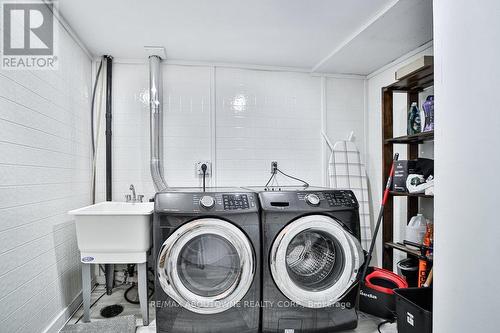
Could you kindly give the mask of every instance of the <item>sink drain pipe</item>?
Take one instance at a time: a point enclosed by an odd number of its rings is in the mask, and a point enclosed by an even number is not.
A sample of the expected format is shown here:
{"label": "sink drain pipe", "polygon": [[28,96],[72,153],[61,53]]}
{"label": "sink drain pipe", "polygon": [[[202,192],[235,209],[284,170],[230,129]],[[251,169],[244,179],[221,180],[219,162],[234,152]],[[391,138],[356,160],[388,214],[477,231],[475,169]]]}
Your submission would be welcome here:
{"label": "sink drain pipe", "polygon": [[163,160],[163,108],[161,76],[161,58],[156,55],[149,56],[149,72],[150,76],[149,81],[150,119],[150,171],[156,192],[161,192],[167,189],[168,187],[164,177]]}
{"label": "sink drain pipe", "polygon": [[[106,201],[112,201],[112,67],[113,57],[107,54],[104,58],[106,62],[106,100],[105,123],[106,151]],[[112,290],[114,286],[114,265],[110,264],[106,264],[105,267],[106,293],[110,296],[112,294]]]}

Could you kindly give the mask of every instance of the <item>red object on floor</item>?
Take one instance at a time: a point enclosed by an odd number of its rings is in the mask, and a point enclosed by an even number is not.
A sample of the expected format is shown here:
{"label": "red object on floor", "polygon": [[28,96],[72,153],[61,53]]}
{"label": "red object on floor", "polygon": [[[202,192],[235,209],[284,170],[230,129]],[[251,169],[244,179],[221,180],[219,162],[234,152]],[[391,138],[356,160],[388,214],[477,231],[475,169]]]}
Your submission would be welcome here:
{"label": "red object on floor", "polygon": [[396,274],[390,271],[383,269],[378,268],[374,268],[373,272],[366,276],[365,281],[365,285],[370,288],[377,291],[391,295],[394,293],[394,289],[399,288],[408,288],[408,283],[403,278]]}

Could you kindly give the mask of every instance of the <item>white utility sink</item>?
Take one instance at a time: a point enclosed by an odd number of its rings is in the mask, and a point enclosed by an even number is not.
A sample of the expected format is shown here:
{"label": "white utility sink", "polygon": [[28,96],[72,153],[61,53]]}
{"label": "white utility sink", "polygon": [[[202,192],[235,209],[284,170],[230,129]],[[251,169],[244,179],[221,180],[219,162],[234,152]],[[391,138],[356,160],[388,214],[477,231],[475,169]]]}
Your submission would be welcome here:
{"label": "white utility sink", "polygon": [[78,246],[81,253],[81,261],[85,263],[137,263],[146,262],[146,252],[151,248],[151,225],[154,203],[104,202],[70,211],[68,214],[75,216]]}

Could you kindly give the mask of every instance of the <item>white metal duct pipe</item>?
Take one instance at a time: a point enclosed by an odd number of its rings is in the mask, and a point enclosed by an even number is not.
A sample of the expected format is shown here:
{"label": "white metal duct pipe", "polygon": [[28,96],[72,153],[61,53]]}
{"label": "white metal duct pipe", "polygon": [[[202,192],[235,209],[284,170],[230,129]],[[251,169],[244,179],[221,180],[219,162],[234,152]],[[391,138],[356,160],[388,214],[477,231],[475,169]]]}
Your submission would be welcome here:
{"label": "white metal duct pipe", "polygon": [[150,78],[149,82],[150,112],[150,170],[152,178],[156,191],[159,192],[166,190],[168,186],[164,178],[163,159],[163,113],[162,96],[161,73],[161,57],[154,55],[149,57],[149,68]]}

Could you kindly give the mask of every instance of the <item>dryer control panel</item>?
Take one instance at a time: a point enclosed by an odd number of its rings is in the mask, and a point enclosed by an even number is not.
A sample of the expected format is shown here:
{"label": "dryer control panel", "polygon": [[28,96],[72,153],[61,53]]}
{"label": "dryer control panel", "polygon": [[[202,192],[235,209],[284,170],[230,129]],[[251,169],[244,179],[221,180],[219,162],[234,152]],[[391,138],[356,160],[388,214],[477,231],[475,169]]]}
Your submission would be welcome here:
{"label": "dryer control panel", "polygon": [[358,203],[355,197],[353,192],[348,190],[334,190],[336,191],[314,192],[298,192],[297,194],[299,201],[304,201],[311,206],[320,206],[321,202],[326,202],[329,207],[357,207]]}
{"label": "dryer control panel", "polygon": [[306,189],[294,191],[285,190],[273,191],[264,191],[259,193],[261,200],[261,205],[264,210],[289,210],[312,211],[322,211],[353,209],[358,209],[359,205],[354,193],[350,190],[341,190],[310,188],[312,189]]}
{"label": "dryer control panel", "polygon": [[337,191],[333,192],[325,192],[324,195],[325,198],[331,207],[357,205],[357,201],[352,191]]}

